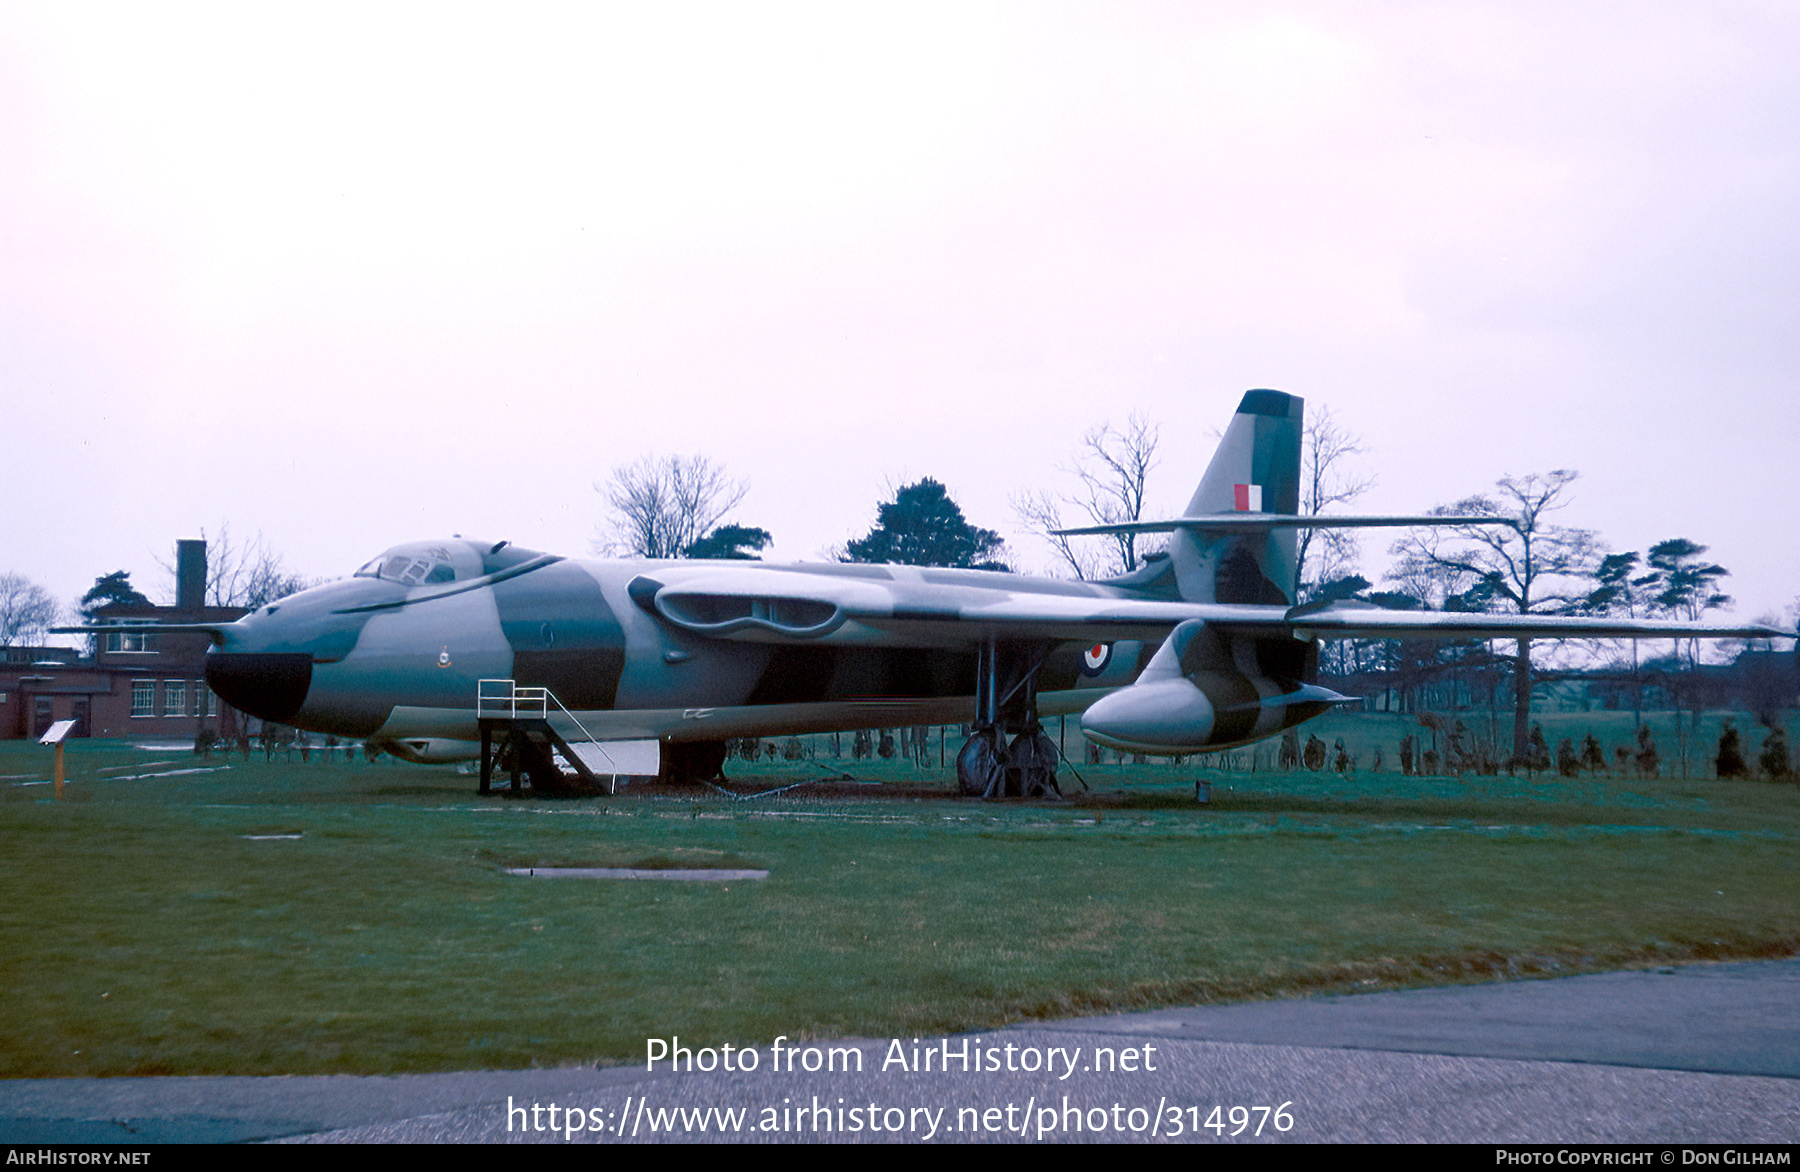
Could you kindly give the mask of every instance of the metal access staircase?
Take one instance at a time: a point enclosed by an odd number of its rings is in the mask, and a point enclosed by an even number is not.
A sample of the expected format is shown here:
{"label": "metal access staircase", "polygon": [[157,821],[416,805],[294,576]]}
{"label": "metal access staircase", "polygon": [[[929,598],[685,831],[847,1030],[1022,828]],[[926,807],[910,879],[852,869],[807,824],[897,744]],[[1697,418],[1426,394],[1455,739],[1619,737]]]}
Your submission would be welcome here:
{"label": "metal access staircase", "polygon": [[[521,794],[526,775],[536,790],[587,788],[613,795],[621,777],[653,775],[659,771],[660,747],[656,741],[600,741],[546,687],[520,686],[513,679],[485,679],[478,681],[477,714],[481,740],[480,794],[491,793],[497,734],[508,753],[511,793]],[[556,723],[579,730],[579,737],[565,736]]]}

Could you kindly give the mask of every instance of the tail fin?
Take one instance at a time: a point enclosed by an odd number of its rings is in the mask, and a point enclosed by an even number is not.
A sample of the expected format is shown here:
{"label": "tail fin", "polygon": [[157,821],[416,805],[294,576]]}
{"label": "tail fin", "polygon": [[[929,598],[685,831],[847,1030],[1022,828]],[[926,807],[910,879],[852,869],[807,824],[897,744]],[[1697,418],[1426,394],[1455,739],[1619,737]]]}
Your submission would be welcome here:
{"label": "tail fin", "polygon": [[[1277,391],[1257,388],[1245,394],[1183,516],[1190,517],[1237,513],[1294,514],[1298,513],[1303,425],[1303,399]],[[1286,605],[1296,602],[1296,531],[1290,527],[1243,529],[1176,528],[1169,549],[1182,598],[1186,601]]]}
{"label": "tail fin", "polygon": [[1168,561],[1109,582],[1116,586],[1166,596],[1171,567],[1178,596],[1188,602],[1292,606],[1296,600],[1297,529],[1494,525],[1518,525],[1517,519],[1494,515],[1358,516],[1299,516],[1304,400],[1278,391],[1259,389],[1246,392],[1183,516],[1172,520],[1124,522],[1057,530],[1055,536],[1172,532]]}

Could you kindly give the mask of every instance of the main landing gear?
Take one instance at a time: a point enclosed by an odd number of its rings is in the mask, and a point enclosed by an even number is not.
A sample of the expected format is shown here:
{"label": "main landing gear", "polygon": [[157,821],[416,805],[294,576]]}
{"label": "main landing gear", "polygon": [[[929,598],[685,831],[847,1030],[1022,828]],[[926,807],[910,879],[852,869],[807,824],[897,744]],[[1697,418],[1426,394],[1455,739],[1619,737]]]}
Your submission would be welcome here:
{"label": "main landing gear", "polygon": [[727,744],[722,741],[709,742],[665,742],[662,747],[662,760],[661,781],[674,784],[699,784],[723,778],[722,768],[727,756]]}
{"label": "main landing gear", "polygon": [[984,798],[1024,798],[1061,796],[1056,780],[1058,747],[1043,731],[1037,717],[1035,674],[1049,650],[1047,646],[1004,644],[989,639],[978,654],[976,688],[976,716],[972,734],[957,755],[958,782],[963,793]]}

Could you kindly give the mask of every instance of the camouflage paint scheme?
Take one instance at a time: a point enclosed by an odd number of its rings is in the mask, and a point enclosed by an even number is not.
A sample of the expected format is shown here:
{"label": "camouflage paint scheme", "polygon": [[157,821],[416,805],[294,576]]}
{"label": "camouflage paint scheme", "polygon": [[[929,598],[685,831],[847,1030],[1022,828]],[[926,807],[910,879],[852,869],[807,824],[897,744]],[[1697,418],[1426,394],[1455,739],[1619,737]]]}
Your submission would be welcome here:
{"label": "camouflage paint scheme", "polygon": [[1247,392],[1182,518],[1073,532],[1171,532],[1170,549],[1131,575],[1096,583],[977,571],[860,564],[782,565],[740,561],[610,561],[574,559],[465,538],[396,546],[347,579],[287,597],[213,633],[207,680],[231,705],[256,716],[326,734],[424,746],[442,757],[475,752],[477,681],[498,678],[547,687],[596,739],[714,742],[733,737],[971,721],[977,714],[980,663],[996,664],[1000,687],[1035,684],[1035,717],[1085,711],[1081,728],[1092,741],[1128,751],[1174,754],[1223,748],[1267,737],[1347,700],[1314,683],[1319,637],[1613,637],[1771,635],[1767,629],[1628,620],[1387,611],[1352,605],[1294,607],[1296,528],[1468,523],[1471,517],[1297,517],[1303,401],[1275,390]]}
{"label": "camouflage paint scheme", "polygon": [[[1046,590],[1042,595],[995,589],[1012,575],[893,566],[782,567],[750,562],[610,562],[567,559],[504,547],[480,561],[492,544],[454,540],[398,546],[377,560],[438,563],[465,560],[482,571],[455,583],[417,586],[359,577],[295,595],[234,623],[208,660],[208,682],[228,702],[255,715],[315,731],[383,741],[429,738],[475,741],[477,681],[502,678],[550,689],[596,738],[688,740],[969,720],[972,712],[977,653],[959,627],[962,615],[998,600],[1049,598],[1090,608],[1108,595],[1083,584],[1024,580]],[[1043,712],[1074,712],[1101,689],[1127,684],[1140,668],[1141,645],[1127,639],[1088,659],[1091,644],[1058,645],[1038,670]],[[1137,634],[1142,626],[1127,623],[1105,632]]]}

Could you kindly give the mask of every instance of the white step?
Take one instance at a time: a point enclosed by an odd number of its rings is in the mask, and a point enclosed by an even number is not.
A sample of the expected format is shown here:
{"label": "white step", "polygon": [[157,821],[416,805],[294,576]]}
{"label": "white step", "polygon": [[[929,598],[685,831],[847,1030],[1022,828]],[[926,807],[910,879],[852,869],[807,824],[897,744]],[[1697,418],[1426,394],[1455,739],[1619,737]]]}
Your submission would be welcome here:
{"label": "white step", "polygon": [[646,740],[594,742],[572,742],[570,746],[592,774],[600,777],[613,776],[656,777],[660,771],[660,741]]}

